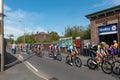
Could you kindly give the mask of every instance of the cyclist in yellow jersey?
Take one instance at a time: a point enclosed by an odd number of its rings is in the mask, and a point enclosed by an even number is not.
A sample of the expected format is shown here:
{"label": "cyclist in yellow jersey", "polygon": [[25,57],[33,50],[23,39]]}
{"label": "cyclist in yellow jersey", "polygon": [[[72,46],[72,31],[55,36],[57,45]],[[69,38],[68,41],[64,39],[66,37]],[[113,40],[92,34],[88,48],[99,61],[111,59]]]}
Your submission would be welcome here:
{"label": "cyclist in yellow jersey", "polygon": [[98,64],[102,59],[102,58],[108,54],[108,52],[106,48],[106,43],[105,42],[101,42],[98,46],[97,54],[95,60],[96,58]]}

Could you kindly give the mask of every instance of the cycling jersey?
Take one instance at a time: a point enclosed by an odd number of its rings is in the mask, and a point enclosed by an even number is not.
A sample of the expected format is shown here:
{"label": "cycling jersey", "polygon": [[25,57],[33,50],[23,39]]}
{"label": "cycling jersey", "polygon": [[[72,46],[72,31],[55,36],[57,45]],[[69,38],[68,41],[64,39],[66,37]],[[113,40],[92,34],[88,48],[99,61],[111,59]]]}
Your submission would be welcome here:
{"label": "cycling jersey", "polygon": [[54,45],[52,44],[49,46],[50,50],[53,50],[54,49]]}
{"label": "cycling jersey", "polygon": [[60,48],[58,44],[56,44],[55,46],[54,44],[54,49],[57,50]]}
{"label": "cycling jersey", "polygon": [[38,45],[37,48],[38,49],[40,50],[40,45]]}
{"label": "cycling jersey", "polygon": [[76,49],[72,46],[69,46],[67,50],[69,51],[67,52],[71,52],[75,50]]}

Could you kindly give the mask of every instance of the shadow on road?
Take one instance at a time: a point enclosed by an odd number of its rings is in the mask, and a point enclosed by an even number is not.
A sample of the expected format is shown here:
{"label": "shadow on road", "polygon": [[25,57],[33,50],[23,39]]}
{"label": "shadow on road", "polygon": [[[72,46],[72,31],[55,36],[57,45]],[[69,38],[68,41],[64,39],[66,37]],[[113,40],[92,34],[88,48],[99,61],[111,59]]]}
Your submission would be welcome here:
{"label": "shadow on road", "polygon": [[5,55],[5,60],[4,58],[5,62],[4,60],[5,66],[5,70],[17,64],[21,63],[21,61],[19,61],[15,55],[17,54],[12,54],[8,52],[6,52]]}
{"label": "shadow on road", "polygon": [[58,78],[54,77],[49,79],[47,80],[60,80]]}

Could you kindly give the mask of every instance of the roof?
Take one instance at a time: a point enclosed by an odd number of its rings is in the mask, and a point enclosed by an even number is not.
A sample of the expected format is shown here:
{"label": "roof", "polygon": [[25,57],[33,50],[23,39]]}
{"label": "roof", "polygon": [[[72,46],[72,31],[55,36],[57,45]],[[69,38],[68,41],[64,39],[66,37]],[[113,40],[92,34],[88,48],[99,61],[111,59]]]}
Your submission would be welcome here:
{"label": "roof", "polygon": [[90,18],[98,15],[103,14],[117,10],[119,10],[120,9],[120,5],[117,5],[117,6],[106,9],[93,13],[86,15],[86,16],[89,20]]}

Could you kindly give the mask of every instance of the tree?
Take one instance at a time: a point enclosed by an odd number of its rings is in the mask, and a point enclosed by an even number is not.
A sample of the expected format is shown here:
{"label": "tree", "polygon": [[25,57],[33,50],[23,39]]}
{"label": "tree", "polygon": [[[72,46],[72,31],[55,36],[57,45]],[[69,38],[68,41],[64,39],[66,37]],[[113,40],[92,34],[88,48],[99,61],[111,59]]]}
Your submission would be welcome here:
{"label": "tree", "polygon": [[15,41],[13,39],[14,35],[12,34],[10,34],[8,35],[9,39],[7,39],[7,43],[10,44],[11,44]]}
{"label": "tree", "polygon": [[36,42],[34,38],[34,37],[33,33],[32,35],[26,34],[25,37],[25,42],[31,44],[35,43]]}
{"label": "tree", "polygon": [[[25,43],[27,43],[31,44],[35,43],[35,41],[33,33],[29,34],[26,34],[25,37]],[[18,37],[16,41],[18,43],[24,43],[24,35],[19,37]]]}
{"label": "tree", "polygon": [[90,39],[91,29],[90,28],[91,26],[89,24],[88,26],[84,32],[84,39]]}
{"label": "tree", "polygon": [[67,27],[66,29],[65,27],[65,32],[64,36],[67,37],[73,37],[74,40],[75,38],[76,37],[82,37],[80,38],[84,40],[85,39],[90,39],[90,24],[88,27],[84,28],[83,26],[78,26],[76,25],[72,27],[68,26]]}
{"label": "tree", "polygon": [[76,25],[72,27],[68,26],[67,27],[66,29],[65,27],[65,35],[63,36],[68,37],[73,37],[74,40],[76,36],[77,37],[81,37],[83,33],[84,28],[82,26],[78,26]]}
{"label": "tree", "polygon": [[54,42],[59,41],[59,36],[57,32],[51,31],[53,32],[50,32],[47,36],[48,41],[49,39],[49,42]]}

